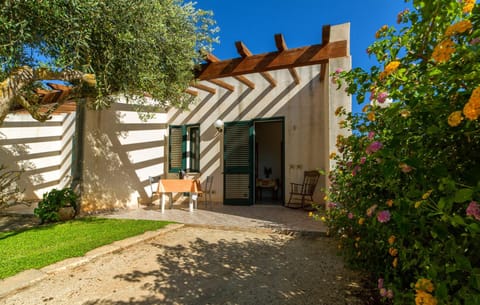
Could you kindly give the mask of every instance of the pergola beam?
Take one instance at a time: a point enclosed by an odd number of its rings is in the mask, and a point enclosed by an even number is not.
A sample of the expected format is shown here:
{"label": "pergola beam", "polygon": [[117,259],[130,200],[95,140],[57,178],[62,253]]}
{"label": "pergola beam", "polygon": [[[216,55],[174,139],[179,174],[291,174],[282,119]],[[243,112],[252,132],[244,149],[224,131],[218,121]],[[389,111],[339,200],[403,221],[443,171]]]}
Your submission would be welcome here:
{"label": "pergola beam", "polygon": [[[251,57],[252,55],[251,51],[249,50],[243,42],[239,41],[238,40],[235,44],[237,49],[237,51],[243,59],[244,58]],[[261,75],[269,82],[272,87],[275,87],[277,84],[276,80],[272,77],[270,73],[266,72],[260,72]]]}
{"label": "pergola beam", "polygon": [[[223,77],[225,77],[232,76],[239,81],[247,86],[252,89],[255,89],[255,84],[247,78],[241,75],[237,75],[235,76],[231,75],[227,75]],[[208,65],[214,63],[220,63],[221,61],[214,55],[210,53],[208,53],[206,59],[209,63]],[[220,77],[210,77],[208,78],[203,79],[205,80],[209,80],[218,78],[222,78]],[[197,76],[198,79],[202,79],[200,78]]]}
{"label": "pergola beam", "polygon": [[[275,41],[277,48],[280,53],[282,53],[286,52],[288,48],[286,44],[285,40],[282,34],[275,34]],[[292,67],[288,69],[294,81],[297,85],[300,83],[300,79],[298,74],[296,70]]]}
{"label": "pergola beam", "polygon": [[233,92],[235,89],[236,88],[232,85],[224,81],[217,79],[212,79],[208,81],[223,88]]}
{"label": "pergola beam", "polygon": [[187,93],[193,96],[198,96],[199,92],[196,90],[190,89],[188,88],[184,91]]}
{"label": "pergola beam", "polygon": [[212,94],[216,94],[216,89],[199,83],[191,83],[190,86],[191,86],[198,89],[208,92]]}

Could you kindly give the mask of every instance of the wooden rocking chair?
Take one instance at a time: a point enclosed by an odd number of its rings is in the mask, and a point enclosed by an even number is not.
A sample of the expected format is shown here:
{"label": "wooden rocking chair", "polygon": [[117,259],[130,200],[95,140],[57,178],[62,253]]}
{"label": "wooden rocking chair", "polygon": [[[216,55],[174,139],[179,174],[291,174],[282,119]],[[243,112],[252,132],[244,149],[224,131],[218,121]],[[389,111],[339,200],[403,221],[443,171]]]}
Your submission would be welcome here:
{"label": "wooden rocking chair", "polygon": [[309,209],[313,208],[313,195],[320,176],[319,171],[304,171],[304,178],[302,184],[295,183],[291,183],[290,196],[289,200],[286,206],[292,208],[305,208]]}

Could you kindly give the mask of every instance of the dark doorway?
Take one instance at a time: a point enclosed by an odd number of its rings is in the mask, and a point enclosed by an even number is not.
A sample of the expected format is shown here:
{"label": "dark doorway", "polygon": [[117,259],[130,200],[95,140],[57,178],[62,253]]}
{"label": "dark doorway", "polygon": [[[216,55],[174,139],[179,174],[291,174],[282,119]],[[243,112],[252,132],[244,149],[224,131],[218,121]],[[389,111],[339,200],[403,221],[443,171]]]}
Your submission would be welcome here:
{"label": "dark doorway", "polygon": [[284,126],[283,118],[280,119],[254,120],[254,139],[255,143],[254,156],[254,174],[255,204],[283,204],[284,190],[284,134],[283,130]]}

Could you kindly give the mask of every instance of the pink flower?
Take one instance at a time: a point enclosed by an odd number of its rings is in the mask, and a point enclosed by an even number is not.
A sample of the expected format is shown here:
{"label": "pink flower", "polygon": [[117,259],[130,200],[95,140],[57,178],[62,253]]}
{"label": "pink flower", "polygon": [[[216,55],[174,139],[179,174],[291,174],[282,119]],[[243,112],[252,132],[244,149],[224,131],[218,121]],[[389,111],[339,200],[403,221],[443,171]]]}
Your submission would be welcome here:
{"label": "pink flower", "polygon": [[402,172],[404,173],[408,173],[412,171],[413,169],[412,167],[405,163],[400,163],[399,166]]}
{"label": "pink flower", "polygon": [[343,70],[342,68],[337,68],[335,71],[336,74],[338,74],[344,71]]}
{"label": "pink flower", "polygon": [[353,219],[354,217],[353,213],[349,212],[347,216],[349,219]]}
{"label": "pink flower", "polygon": [[466,210],[466,215],[474,217],[476,220],[480,220],[480,208],[479,204],[475,201],[471,201]]}
{"label": "pink flower", "polygon": [[368,139],[371,140],[374,138],[375,134],[375,132],[373,131],[369,131],[368,135]]}
{"label": "pink flower", "polygon": [[374,141],[367,147],[366,152],[369,155],[378,151],[383,147],[383,145],[382,143],[378,141]]}
{"label": "pink flower", "polygon": [[388,210],[384,210],[377,213],[377,220],[382,223],[385,223],[389,221],[391,216],[389,211]]}
{"label": "pink flower", "polygon": [[332,208],[336,208],[337,206],[337,204],[333,202],[328,202],[327,204],[327,208],[332,209]]}
{"label": "pink flower", "polygon": [[377,101],[382,104],[385,102],[388,96],[388,93],[386,92],[380,92],[377,96]]}
{"label": "pink flower", "polygon": [[480,44],[480,37],[475,37],[477,38],[472,39],[470,42],[471,45],[475,45]]}
{"label": "pink flower", "polygon": [[352,176],[355,176],[361,169],[362,168],[358,165],[356,165],[353,170],[352,172]]}
{"label": "pink flower", "polygon": [[360,164],[364,164],[366,161],[366,157],[361,157],[360,162]]}
{"label": "pink flower", "polygon": [[384,279],[383,278],[379,278],[378,281],[378,289],[384,288],[383,287],[384,283]]}

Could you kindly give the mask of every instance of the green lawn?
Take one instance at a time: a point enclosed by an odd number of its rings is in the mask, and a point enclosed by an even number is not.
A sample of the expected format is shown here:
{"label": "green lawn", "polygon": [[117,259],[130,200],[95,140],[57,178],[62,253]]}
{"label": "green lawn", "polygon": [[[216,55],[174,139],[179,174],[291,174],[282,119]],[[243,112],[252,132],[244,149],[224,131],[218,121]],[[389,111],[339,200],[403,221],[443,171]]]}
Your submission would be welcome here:
{"label": "green lawn", "polygon": [[129,237],[141,234],[145,232],[159,229],[165,226],[170,222],[159,221],[107,219],[93,218],[84,218],[62,223],[45,225],[22,231],[0,232],[0,279],[6,278],[22,271],[35,268],[37,269],[68,258],[82,256],[87,252],[95,248]]}

